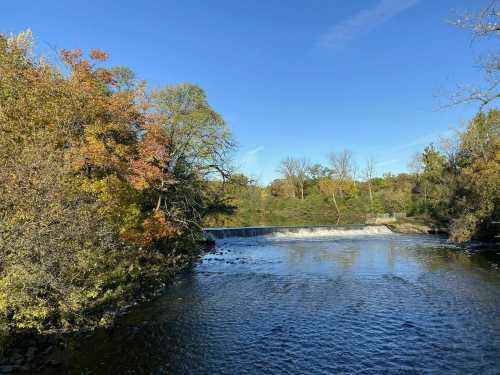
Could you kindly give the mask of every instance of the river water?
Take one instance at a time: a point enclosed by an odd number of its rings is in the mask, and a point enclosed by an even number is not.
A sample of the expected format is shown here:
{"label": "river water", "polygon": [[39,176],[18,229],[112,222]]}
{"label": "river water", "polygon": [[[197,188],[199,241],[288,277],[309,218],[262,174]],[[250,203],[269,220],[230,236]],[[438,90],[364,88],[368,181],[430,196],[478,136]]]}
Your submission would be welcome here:
{"label": "river water", "polygon": [[229,238],[218,241],[214,251],[206,255],[194,269],[179,276],[163,295],[152,302],[138,306],[118,322],[117,327],[110,331],[99,331],[61,354],[62,366],[45,372],[49,374],[403,374],[500,374],[500,251],[456,246],[439,237],[390,234],[352,235],[323,233],[319,236],[298,233],[287,235],[246,238]]}

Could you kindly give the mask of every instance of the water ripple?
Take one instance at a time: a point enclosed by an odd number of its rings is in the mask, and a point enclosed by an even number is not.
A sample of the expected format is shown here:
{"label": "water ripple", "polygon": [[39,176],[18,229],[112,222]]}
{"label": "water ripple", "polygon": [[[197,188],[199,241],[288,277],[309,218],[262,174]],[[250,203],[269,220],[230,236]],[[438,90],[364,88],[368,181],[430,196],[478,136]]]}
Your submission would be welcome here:
{"label": "water ripple", "polygon": [[500,374],[500,274],[491,264],[499,260],[477,251],[468,253],[440,238],[427,236],[382,235],[356,238],[246,239],[226,240],[218,244],[217,254],[207,254],[194,272],[179,276],[177,283],[155,302],[138,307],[111,332],[99,332],[76,349],[62,353],[64,373],[73,374],[327,374]]}

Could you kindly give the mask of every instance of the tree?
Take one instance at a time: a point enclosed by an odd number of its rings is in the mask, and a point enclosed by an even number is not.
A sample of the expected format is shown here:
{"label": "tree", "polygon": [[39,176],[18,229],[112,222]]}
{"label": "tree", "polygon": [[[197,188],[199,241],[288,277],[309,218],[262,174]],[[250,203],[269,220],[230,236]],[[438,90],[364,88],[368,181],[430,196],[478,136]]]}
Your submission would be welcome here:
{"label": "tree", "polygon": [[113,77],[113,84],[114,88],[118,91],[124,91],[128,92],[132,91],[138,87],[138,83],[136,79],[135,73],[127,67],[121,66],[119,67],[114,67],[109,70]]}
{"label": "tree", "polygon": [[0,196],[0,333],[15,332],[20,329],[71,329],[102,324],[107,313],[126,303],[143,287],[149,289],[165,281],[198,254],[202,219],[214,206],[215,174],[229,176],[228,159],[232,144],[230,132],[221,116],[210,107],[203,91],[197,86],[186,84],[158,91],[149,99],[144,87],[127,68],[106,68],[99,66],[107,59],[107,53],[92,49],[86,57],[80,49],[61,51],[62,69],[32,53],[31,32],[26,32],[10,38],[0,37]]}
{"label": "tree", "polygon": [[95,325],[106,303],[123,301],[126,285],[139,285],[139,279],[161,262],[153,262],[146,272],[137,272],[139,259],[162,258],[125,242],[122,236],[129,226],[139,225],[142,218],[139,201],[126,180],[129,159],[135,150],[137,128],[144,117],[134,98],[135,92],[118,93],[113,89],[113,73],[97,66],[107,57],[102,51],[90,51],[90,59],[85,59],[81,50],[61,51],[61,58],[67,70],[63,73],[45,60],[35,58],[32,52],[31,32],[26,32],[10,38],[0,37],[0,195],[0,307],[0,325],[10,332],[20,329],[73,328],[85,324]]}
{"label": "tree", "polygon": [[304,188],[306,181],[308,177],[308,173],[310,169],[310,162],[306,159],[303,158],[301,159],[290,157],[288,157],[281,162],[279,170],[283,175],[290,185],[294,187],[294,189],[300,197],[303,202],[304,198]]}
{"label": "tree", "polygon": [[156,115],[155,120],[165,131],[169,142],[166,151],[170,159],[168,169],[173,172],[181,164],[187,164],[197,172],[200,176],[209,177],[216,175],[223,177],[228,177],[231,171],[229,163],[231,152],[234,146],[231,134],[223,118],[209,106],[204,90],[195,85],[189,84],[181,84],[176,86],[168,86],[152,93],[152,104]]}
{"label": "tree", "polygon": [[428,146],[418,158],[418,177],[413,191],[417,196],[423,193],[423,200],[424,212],[440,222],[448,224],[450,228],[450,237],[457,241],[466,241],[476,237],[494,238],[498,233],[498,228],[494,222],[498,221],[500,208],[500,112],[496,110],[491,110],[486,113],[480,112],[469,124],[465,131],[458,133],[458,139],[443,151],[432,145]]}
{"label": "tree", "polygon": [[132,161],[132,171],[131,180],[137,188],[145,189],[156,196],[155,211],[162,210],[170,220],[179,224],[184,230],[193,229],[193,225],[200,222],[205,214],[212,209],[223,207],[213,201],[220,201],[220,197],[207,195],[206,180],[215,177],[228,178],[231,174],[229,159],[233,146],[231,134],[222,117],[211,108],[202,89],[192,84],[183,84],[175,86],[168,86],[152,93],[152,102],[149,110],[154,114],[145,128],[145,134],[138,145],[139,151],[137,158]]}
{"label": "tree", "polygon": [[268,187],[271,195],[274,197],[281,197],[294,198],[295,196],[295,191],[294,187],[290,185],[288,181],[284,179],[275,179],[270,183]]}
{"label": "tree", "polygon": [[424,191],[424,203],[425,211],[428,212],[429,207],[435,210],[439,208],[441,202],[446,193],[444,190],[446,187],[444,183],[445,179],[446,159],[437,149],[433,144],[425,148],[422,157],[423,171],[421,177],[421,179]]}
{"label": "tree", "polygon": [[484,8],[476,13],[470,13],[466,14],[460,19],[453,23],[457,26],[467,29],[472,32],[475,37],[494,37],[500,35],[500,17],[499,0],[489,0]]}
{"label": "tree", "polygon": [[329,157],[331,174],[331,178],[334,180],[341,197],[350,192],[354,192],[356,187],[355,182],[355,177],[357,170],[357,166],[353,158],[352,152],[348,150],[344,150],[337,153],[331,153]]}
{"label": "tree", "polygon": [[367,159],[365,166],[364,172],[364,176],[366,181],[368,185],[369,194],[370,202],[370,212],[373,213],[373,205],[374,207],[373,200],[372,181],[373,177],[374,177],[376,164],[374,158],[369,158],[371,159]]}
{"label": "tree", "polygon": [[312,180],[316,181],[323,177],[327,177],[330,173],[329,169],[325,167],[318,163],[316,163],[309,166],[308,174]]}
{"label": "tree", "polygon": [[[500,85],[500,55],[498,51],[493,51],[488,55],[482,56],[479,61],[479,65],[483,73],[485,81],[485,85],[481,87],[469,85],[461,85],[451,99],[452,104],[472,102],[479,102],[481,111],[500,97],[499,87]],[[500,34],[500,8],[498,0],[488,1],[488,5],[478,12],[467,14],[453,23],[457,26],[468,30],[473,34],[474,38],[497,38]]]}
{"label": "tree", "polygon": [[471,122],[466,130],[460,134],[460,144],[456,160],[459,173],[455,176],[456,182],[455,187],[451,193],[451,237],[456,240],[463,241],[475,236],[493,237],[498,234],[498,226],[493,223],[499,221],[500,215],[500,110],[492,110],[487,113],[479,113]]}
{"label": "tree", "polygon": [[335,184],[335,180],[330,177],[324,177],[318,180],[318,186],[321,193],[327,197],[331,198],[333,204],[336,210],[337,215],[337,219],[336,223],[339,224],[341,217],[341,212],[337,200],[336,195],[337,185]]}

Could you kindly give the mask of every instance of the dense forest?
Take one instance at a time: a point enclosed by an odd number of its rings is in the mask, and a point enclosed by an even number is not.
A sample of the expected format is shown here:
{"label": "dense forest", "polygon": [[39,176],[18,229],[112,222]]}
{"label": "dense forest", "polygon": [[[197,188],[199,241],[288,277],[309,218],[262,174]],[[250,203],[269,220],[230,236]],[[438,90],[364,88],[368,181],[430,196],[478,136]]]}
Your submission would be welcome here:
{"label": "dense forest", "polygon": [[[494,109],[500,65],[497,54],[486,60],[483,67],[489,83],[486,90],[462,91],[452,98],[453,102],[479,101],[479,112],[455,137],[444,144],[430,145],[413,161],[411,171],[405,174],[376,176],[374,160],[358,167],[350,151],[332,152],[328,165],[311,164],[307,159],[288,157],[278,167],[282,177],[265,186],[260,186],[230,168],[235,142],[222,116],[211,107],[203,90],[194,84],[183,84],[152,90],[126,67],[108,67],[106,52],[99,51],[61,50],[57,60],[37,55],[30,31],[13,36],[0,36],[0,336],[6,338],[21,330],[38,332],[75,330],[109,324],[119,309],[130,304],[135,298],[162,285],[199,255],[204,226],[363,223],[369,214],[401,213],[449,225],[452,239],[462,241],[474,238],[493,238],[498,235],[500,215],[500,111]],[[478,36],[498,36],[498,12],[478,22],[469,16],[461,26],[469,28]]]}

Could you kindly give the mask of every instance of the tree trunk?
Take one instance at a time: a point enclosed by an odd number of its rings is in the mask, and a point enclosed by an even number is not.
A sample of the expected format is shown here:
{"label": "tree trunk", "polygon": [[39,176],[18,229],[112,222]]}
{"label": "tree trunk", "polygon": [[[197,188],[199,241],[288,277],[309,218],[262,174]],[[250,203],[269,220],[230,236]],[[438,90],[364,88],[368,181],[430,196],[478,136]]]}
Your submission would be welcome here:
{"label": "tree trunk", "polygon": [[337,213],[337,224],[339,224],[340,218],[340,211],[336,201],[335,193],[336,192],[332,191],[332,199],[336,209]]}
{"label": "tree trunk", "polygon": [[[160,190],[158,199],[157,204],[155,210],[156,211],[158,211],[160,208],[162,200],[162,193]],[[164,182],[163,180],[161,183],[161,188],[163,191]]]}
{"label": "tree trunk", "polygon": [[162,194],[160,192],[157,203],[155,210],[156,211],[158,211],[161,205],[162,198]]}
{"label": "tree trunk", "polygon": [[428,211],[427,204],[427,186],[428,185],[424,184],[424,208],[426,215]]}
{"label": "tree trunk", "polygon": [[368,183],[369,190],[370,202],[370,212],[373,213],[373,197],[371,185],[370,180]]}

